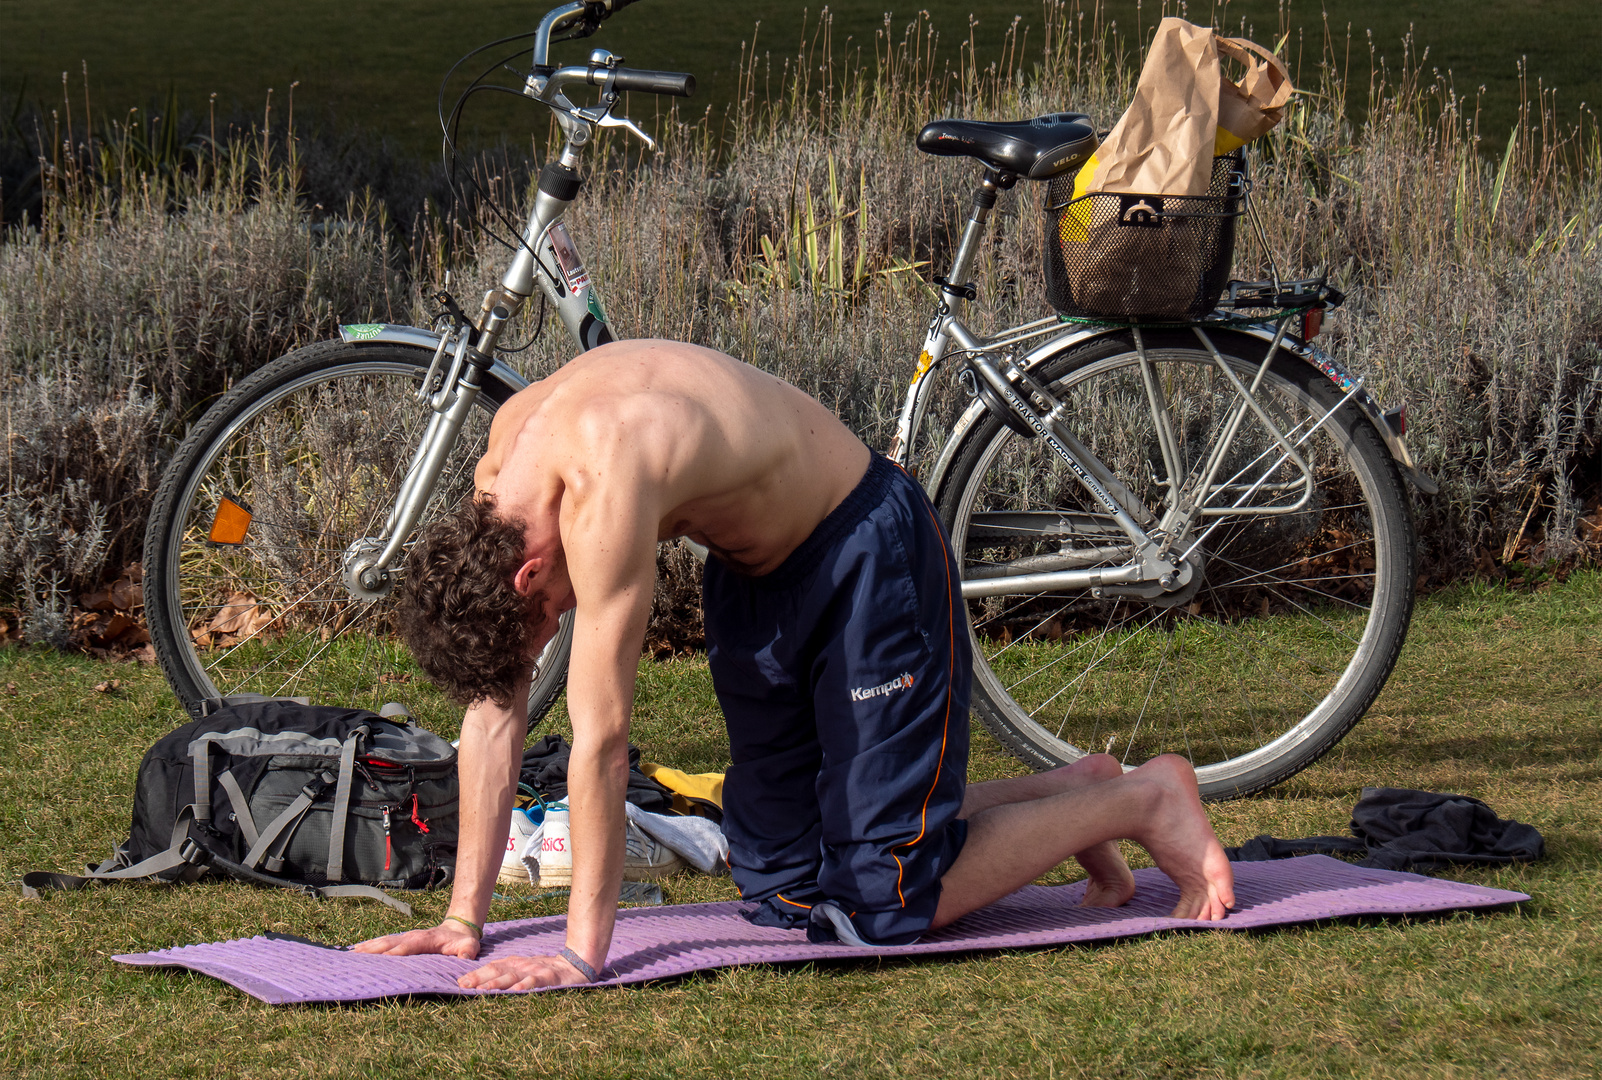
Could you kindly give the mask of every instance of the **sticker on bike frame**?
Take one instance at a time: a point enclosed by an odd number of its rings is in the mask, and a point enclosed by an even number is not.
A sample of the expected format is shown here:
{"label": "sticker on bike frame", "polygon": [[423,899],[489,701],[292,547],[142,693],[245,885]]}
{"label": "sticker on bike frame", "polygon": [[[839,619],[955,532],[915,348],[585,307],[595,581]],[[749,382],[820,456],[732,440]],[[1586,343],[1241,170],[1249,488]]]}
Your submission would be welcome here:
{"label": "sticker on bike frame", "polygon": [[589,292],[587,302],[587,308],[591,316],[603,324],[607,321],[597,290],[592,286]]}
{"label": "sticker on bike frame", "polygon": [[563,224],[558,222],[552,225],[548,233],[548,242],[562,270],[569,292],[576,293],[590,284],[590,278],[577,250]]}
{"label": "sticker on bike frame", "polygon": [[347,324],[340,327],[342,335],[347,341],[356,340],[369,340],[377,338],[385,329],[384,324]]}
{"label": "sticker on bike frame", "polygon": [[253,512],[240,501],[225,495],[220,500],[213,519],[208,539],[215,544],[234,546],[243,543],[253,518]]}

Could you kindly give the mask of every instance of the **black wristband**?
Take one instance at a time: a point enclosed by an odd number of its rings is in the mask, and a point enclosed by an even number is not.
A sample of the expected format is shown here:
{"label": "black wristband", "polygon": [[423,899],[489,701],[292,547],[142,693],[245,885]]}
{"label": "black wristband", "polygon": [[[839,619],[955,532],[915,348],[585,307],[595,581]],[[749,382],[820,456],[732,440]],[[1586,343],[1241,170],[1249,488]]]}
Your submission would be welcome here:
{"label": "black wristband", "polygon": [[600,975],[586,960],[569,947],[564,946],[559,955],[568,962],[584,976],[588,982],[593,983],[599,981]]}

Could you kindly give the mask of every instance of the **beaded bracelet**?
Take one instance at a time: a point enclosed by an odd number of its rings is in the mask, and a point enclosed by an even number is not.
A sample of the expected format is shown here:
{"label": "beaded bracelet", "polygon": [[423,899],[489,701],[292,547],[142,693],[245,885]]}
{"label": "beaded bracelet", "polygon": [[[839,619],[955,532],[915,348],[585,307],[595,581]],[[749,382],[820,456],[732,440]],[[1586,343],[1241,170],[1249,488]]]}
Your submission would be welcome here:
{"label": "beaded bracelet", "polygon": [[468,919],[455,915],[446,915],[442,921],[456,921],[470,928],[478,939],[482,940],[484,932],[482,926]]}
{"label": "beaded bracelet", "polygon": [[570,947],[564,946],[559,954],[585,977],[587,981],[593,983],[599,981],[600,975],[593,967]]}

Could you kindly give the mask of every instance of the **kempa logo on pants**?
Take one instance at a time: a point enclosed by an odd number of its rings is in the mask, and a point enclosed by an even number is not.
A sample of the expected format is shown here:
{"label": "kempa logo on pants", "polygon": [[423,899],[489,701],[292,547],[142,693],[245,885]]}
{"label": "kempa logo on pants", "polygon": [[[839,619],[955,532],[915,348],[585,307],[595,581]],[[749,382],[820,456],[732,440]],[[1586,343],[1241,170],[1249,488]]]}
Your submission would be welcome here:
{"label": "kempa logo on pants", "polygon": [[869,688],[850,688],[851,699],[855,702],[864,701],[879,696],[887,695],[893,692],[910,688],[914,682],[914,676],[909,673],[905,673],[900,676],[883,684]]}

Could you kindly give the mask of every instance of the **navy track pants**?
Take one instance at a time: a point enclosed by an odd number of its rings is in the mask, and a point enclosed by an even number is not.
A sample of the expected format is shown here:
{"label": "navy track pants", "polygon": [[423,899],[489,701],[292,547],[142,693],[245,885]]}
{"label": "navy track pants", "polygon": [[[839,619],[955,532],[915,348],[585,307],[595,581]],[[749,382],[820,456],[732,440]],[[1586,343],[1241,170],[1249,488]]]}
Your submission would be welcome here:
{"label": "navy track pants", "polygon": [[811,909],[826,901],[845,914],[863,941],[889,945],[913,941],[928,928],[940,896],[940,878],[958,856],[967,824],[957,818],[966,783],[971,656],[957,569],[947,538],[921,486],[877,453],[861,483],[773,573],[759,577],[740,575],[713,558],[705,566],[704,609],[712,678],[727,723],[733,763],[724,784],[724,828],[730,841],[732,873],[743,898],[762,902],[748,917],[767,926],[812,922]]}

